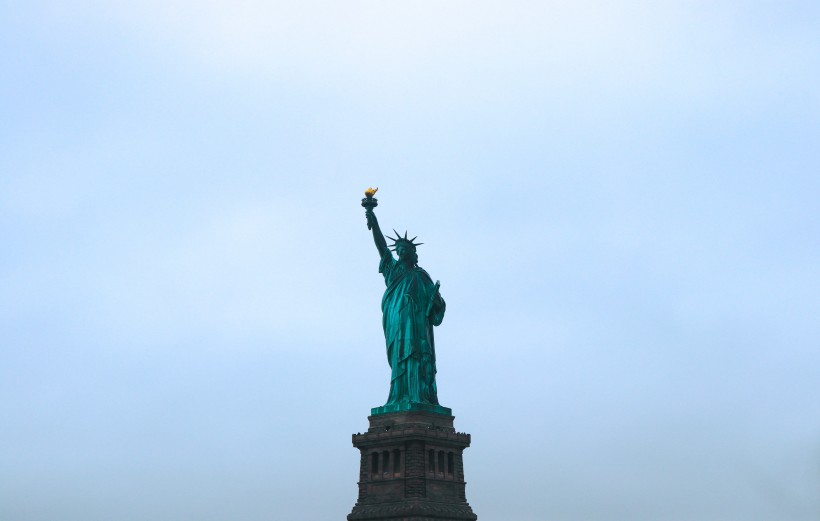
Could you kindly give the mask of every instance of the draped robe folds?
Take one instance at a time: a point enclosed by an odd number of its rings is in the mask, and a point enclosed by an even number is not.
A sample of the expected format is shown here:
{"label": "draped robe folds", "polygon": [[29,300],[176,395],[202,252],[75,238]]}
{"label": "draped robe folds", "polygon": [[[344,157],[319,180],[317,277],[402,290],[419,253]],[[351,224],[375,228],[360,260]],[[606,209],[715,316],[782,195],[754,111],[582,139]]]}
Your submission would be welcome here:
{"label": "draped robe folds", "polygon": [[[378,271],[384,275],[386,288],[382,301],[383,323],[388,361],[392,370],[390,391],[387,404],[410,403],[438,404],[435,376],[436,372],[433,327],[442,323],[446,305],[426,271],[417,266],[410,267],[395,259],[388,249],[382,257]],[[431,308],[429,316],[425,313]]]}

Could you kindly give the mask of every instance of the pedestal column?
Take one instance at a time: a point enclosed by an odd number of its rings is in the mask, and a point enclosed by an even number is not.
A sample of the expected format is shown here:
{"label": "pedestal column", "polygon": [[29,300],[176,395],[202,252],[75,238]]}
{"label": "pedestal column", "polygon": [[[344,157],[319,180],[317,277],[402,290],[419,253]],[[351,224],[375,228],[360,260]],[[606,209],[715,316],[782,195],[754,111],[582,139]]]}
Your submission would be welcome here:
{"label": "pedestal column", "polygon": [[368,432],[353,435],[353,445],[361,451],[361,461],[358,499],[352,511],[347,517],[348,521],[473,521],[477,519],[466,499],[463,466],[463,450],[470,446],[470,434],[455,432],[452,415],[421,411],[377,413],[369,417]]}

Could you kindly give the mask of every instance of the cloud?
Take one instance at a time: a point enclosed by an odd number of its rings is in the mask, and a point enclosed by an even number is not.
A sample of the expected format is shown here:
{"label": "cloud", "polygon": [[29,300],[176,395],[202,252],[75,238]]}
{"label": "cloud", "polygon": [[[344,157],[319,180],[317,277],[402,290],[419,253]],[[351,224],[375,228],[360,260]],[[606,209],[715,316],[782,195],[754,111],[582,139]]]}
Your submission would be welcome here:
{"label": "cloud", "polygon": [[161,2],[155,0],[129,3],[89,3],[69,8],[51,5],[51,17],[38,25],[77,31],[106,26],[119,45],[126,43],[170,70],[208,76],[219,81],[249,81],[268,88],[285,85],[340,94],[352,98],[437,106],[442,104],[481,109],[527,107],[553,102],[591,108],[594,112],[618,110],[617,103],[627,101],[706,109],[767,98],[787,85],[817,102],[817,94],[798,86],[816,74],[817,64],[812,52],[812,37],[805,31],[789,31],[796,21],[786,18],[767,25],[759,24],[761,9],[733,3],[710,6],[688,2],[505,2],[393,2],[359,1],[343,2],[181,1]]}
{"label": "cloud", "polygon": [[280,78],[294,74],[312,80],[326,78],[372,91],[402,83],[427,84],[438,78],[435,87],[447,90],[449,83],[462,90],[468,82],[478,80],[504,86],[533,75],[546,86],[605,82],[628,89],[657,74],[666,50],[679,44],[680,21],[692,16],[691,7],[591,2],[508,2],[502,5],[495,2],[420,2],[386,3],[373,1],[274,3],[251,1],[158,2],[148,1],[86,12],[86,16],[103,17],[125,28],[128,35],[154,51],[223,74],[241,74],[264,78]]}

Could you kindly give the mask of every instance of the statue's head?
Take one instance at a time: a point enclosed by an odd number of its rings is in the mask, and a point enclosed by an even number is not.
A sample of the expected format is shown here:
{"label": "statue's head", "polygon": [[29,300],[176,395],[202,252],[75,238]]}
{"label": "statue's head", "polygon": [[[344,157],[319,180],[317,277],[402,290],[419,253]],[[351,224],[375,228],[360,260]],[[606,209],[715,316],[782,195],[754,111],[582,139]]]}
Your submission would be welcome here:
{"label": "statue's head", "polygon": [[397,238],[387,237],[394,243],[391,247],[397,254],[400,260],[414,265],[418,262],[418,257],[416,251],[416,247],[424,243],[414,243],[414,241],[417,237],[410,239],[407,238],[407,232],[405,232],[404,237],[401,237],[399,233],[394,230]]}

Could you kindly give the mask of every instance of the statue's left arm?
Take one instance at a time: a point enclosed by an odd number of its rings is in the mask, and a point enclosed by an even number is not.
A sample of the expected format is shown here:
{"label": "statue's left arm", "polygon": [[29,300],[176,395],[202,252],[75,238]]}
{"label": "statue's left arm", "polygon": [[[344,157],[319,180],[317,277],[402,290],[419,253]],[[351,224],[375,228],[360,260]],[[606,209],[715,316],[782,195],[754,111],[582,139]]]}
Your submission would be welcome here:
{"label": "statue's left arm", "polygon": [[428,313],[428,317],[432,325],[437,326],[442,323],[446,308],[446,304],[439,291],[439,283],[437,282],[434,288],[436,293],[432,296],[430,308]]}

